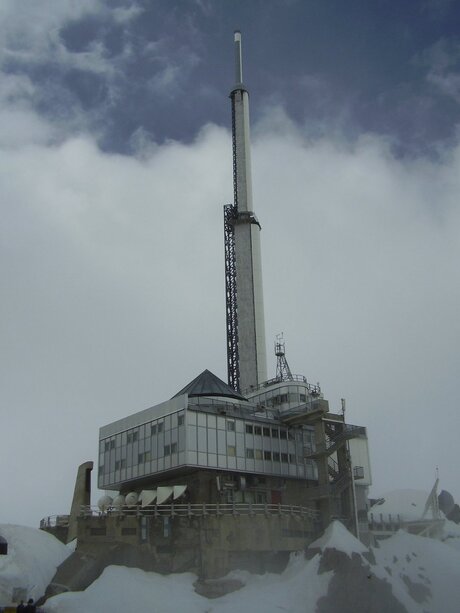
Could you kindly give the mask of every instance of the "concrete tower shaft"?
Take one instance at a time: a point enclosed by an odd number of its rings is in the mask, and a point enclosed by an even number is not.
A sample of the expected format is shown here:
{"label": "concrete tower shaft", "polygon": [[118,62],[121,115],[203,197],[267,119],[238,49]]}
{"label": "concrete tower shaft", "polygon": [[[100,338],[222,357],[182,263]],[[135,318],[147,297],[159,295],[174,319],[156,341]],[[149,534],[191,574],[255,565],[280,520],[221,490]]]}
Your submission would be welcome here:
{"label": "concrete tower shaft", "polygon": [[[234,334],[235,338],[228,340],[230,350],[232,342],[237,344],[236,350],[239,382],[229,381],[233,386],[243,391],[257,385],[267,379],[266,353],[260,244],[260,225],[253,211],[252,196],[250,138],[249,121],[249,98],[247,90],[243,84],[242,69],[241,36],[240,32],[235,32],[235,71],[236,83],[231,93],[232,109],[233,168],[234,178],[234,202],[232,219],[235,259],[236,323]],[[231,380],[230,363],[229,358],[229,380]]]}

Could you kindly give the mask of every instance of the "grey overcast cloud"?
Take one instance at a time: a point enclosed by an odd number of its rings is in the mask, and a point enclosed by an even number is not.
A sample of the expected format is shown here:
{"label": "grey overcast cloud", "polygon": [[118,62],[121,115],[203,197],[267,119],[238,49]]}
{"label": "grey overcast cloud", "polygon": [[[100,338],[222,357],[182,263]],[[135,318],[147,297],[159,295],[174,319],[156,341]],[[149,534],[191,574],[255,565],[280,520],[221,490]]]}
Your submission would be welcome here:
{"label": "grey overcast cloud", "polygon": [[233,30],[239,27],[243,33],[244,79],[250,93],[253,151],[254,206],[262,225],[262,255],[270,376],[276,368],[270,340],[283,331],[291,370],[319,383],[333,410],[346,398],[348,422],[367,425],[374,482],[370,495],[377,497],[395,488],[431,489],[438,467],[441,485],[459,501],[460,314],[460,171],[460,6],[448,0],[250,0],[2,0],[0,7],[0,233],[2,297],[0,304],[1,347],[0,521],[36,526],[42,517],[69,511],[77,465],[97,457],[98,427],[169,398],[205,368],[226,380],[225,309],[222,206],[232,200],[232,178],[229,92],[233,84]]}

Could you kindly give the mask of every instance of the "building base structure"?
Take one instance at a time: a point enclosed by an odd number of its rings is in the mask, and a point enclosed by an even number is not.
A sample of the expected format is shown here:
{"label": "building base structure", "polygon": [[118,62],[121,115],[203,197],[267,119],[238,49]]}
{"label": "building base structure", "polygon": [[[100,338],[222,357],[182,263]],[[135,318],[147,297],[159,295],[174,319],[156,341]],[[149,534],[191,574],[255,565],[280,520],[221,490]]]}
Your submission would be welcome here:
{"label": "building base structure", "polygon": [[[366,530],[359,532],[361,514],[367,518],[367,488],[370,481],[370,467],[362,459],[367,457],[366,428],[346,424],[343,415],[331,413],[319,386],[310,385],[304,377],[292,375],[290,380],[272,379],[242,396],[210,372],[205,370],[170,400],[100,428],[98,487],[107,491],[97,507],[82,503],[76,523],[77,548],[75,553],[59,570],[50,589],[52,594],[65,589],[85,589],[108,564],[122,564],[164,573],[192,571],[203,579],[222,577],[234,568],[258,572],[282,570],[291,552],[302,550],[320,534],[333,519],[340,519],[348,529],[366,540]],[[358,445],[358,454],[354,454],[364,465],[357,466],[353,456],[353,445]]]}

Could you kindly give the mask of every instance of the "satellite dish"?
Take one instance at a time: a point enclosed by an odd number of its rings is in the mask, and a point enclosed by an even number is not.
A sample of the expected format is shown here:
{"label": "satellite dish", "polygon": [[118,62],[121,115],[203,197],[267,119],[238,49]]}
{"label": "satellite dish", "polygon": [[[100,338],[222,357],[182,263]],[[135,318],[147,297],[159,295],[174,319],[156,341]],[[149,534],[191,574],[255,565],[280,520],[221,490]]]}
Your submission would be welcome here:
{"label": "satellite dish", "polygon": [[108,510],[108,508],[112,506],[113,501],[112,497],[111,497],[107,495],[103,495],[98,501],[98,507],[100,511],[104,513]]}
{"label": "satellite dish", "polygon": [[438,500],[439,508],[446,516],[450,514],[454,508],[455,504],[454,498],[451,493],[443,489],[438,496]]}
{"label": "satellite dish", "polygon": [[137,505],[138,501],[138,494],[135,492],[131,492],[126,495],[125,502],[126,506],[131,507],[133,507]]}
{"label": "satellite dish", "polygon": [[123,506],[125,505],[125,496],[121,494],[119,494],[114,498],[113,502],[113,506],[117,511],[121,511]]}

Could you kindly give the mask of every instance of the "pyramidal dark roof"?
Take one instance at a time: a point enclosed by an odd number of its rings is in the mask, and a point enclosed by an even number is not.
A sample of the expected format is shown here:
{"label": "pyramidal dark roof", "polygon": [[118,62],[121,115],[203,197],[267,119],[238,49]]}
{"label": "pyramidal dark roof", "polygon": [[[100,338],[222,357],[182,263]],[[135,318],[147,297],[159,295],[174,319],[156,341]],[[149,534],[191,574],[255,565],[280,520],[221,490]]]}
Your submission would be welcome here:
{"label": "pyramidal dark roof", "polygon": [[216,396],[233,398],[241,400],[247,400],[227,384],[211,372],[206,369],[175,395],[174,397],[187,393],[189,397],[206,396]]}

